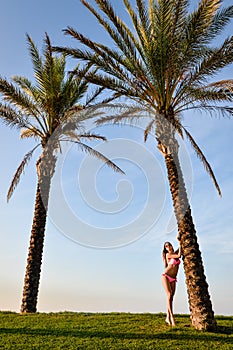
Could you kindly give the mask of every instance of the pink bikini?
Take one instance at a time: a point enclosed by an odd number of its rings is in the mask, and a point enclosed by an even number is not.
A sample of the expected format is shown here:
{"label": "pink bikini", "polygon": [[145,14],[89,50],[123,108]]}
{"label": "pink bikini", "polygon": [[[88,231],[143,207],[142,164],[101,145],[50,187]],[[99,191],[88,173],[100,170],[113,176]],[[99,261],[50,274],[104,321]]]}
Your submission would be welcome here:
{"label": "pink bikini", "polygon": [[182,262],[179,261],[181,260],[177,258],[178,259],[171,258],[168,264],[169,265],[178,265]]}
{"label": "pink bikini", "polygon": [[[179,265],[181,263],[180,260],[181,259],[177,259],[171,258],[168,264],[169,265]],[[161,275],[164,276],[168,279],[170,283],[173,282],[177,282],[177,279],[170,276],[164,273],[164,274]]]}
{"label": "pink bikini", "polygon": [[164,276],[170,281],[168,282],[177,282],[177,279],[175,278],[173,278],[168,275],[164,273],[164,274],[161,275]]}

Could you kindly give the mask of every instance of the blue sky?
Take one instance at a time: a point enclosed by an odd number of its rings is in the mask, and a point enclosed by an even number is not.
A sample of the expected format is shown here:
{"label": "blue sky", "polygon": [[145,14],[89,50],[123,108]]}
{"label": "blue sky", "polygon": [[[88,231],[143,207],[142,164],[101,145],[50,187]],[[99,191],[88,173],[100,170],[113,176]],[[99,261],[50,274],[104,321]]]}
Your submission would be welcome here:
{"label": "blue sky", "polygon": [[[80,311],[165,312],[165,296],[161,283],[163,268],[161,252],[164,241],[169,240],[176,246],[176,228],[163,160],[151,138],[144,145],[142,129],[139,124],[137,127],[102,127],[94,130],[107,136],[108,143],[99,143],[95,146],[124,169],[126,176],[116,174],[95,160],[83,156],[72,146],[67,146],[60,158],[53,183],[47,227],[38,305],[38,310],[42,312],[69,310]],[[188,145],[180,141],[182,163],[207,279],[215,313],[229,315],[233,314],[232,292],[233,282],[230,278],[230,267],[233,262],[232,216],[233,210],[232,198],[233,194],[232,178],[233,168],[232,152],[233,146],[233,131],[232,120],[208,116],[196,113],[188,113],[184,118],[185,124],[205,154],[213,169],[224,196],[219,197],[210,179]],[[23,283],[34,205],[36,185],[35,163],[39,153],[31,160],[19,185],[9,203],[6,203],[6,193],[14,173],[25,153],[33,147],[34,142],[19,140],[19,133],[0,125],[1,142],[0,157],[0,204],[1,208],[0,255],[0,310],[20,311]],[[94,19],[78,0],[54,1],[9,0],[1,5],[0,39],[1,49],[0,64],[2,76],[23,75],[32,79],[32,68],[26,45],[25,32],[29,34],[40,48],[46,31],[54,45],[77,45],[61,32],[69,24],[95,40],[107,40]],[[178,277],[177,292],[175,298],[175,313],[189,313],[184,273],[181,266]],[[221,79],[233,77],[232,65],[221,74]],[[124,18],[127,14],[120,9],[119,1],[111,1],[119,7],[119,11]],[[224,1],[225,6],[231,5],[233,1]],[[232,31],[232,23],[227,30],[230,35]]]}

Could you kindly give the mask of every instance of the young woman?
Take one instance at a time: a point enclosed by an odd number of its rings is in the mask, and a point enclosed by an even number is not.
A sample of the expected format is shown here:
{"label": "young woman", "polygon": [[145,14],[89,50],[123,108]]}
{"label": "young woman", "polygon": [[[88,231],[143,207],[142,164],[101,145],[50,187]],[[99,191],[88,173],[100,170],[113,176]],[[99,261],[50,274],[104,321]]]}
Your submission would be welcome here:
{"label": "young woman", "polygon": [[162,254],[163,259],[165,267],[165,271],[162,275],[162,283],[164,287],[167,297],[167,314],[166,321],[169,325],[176,326],[175,321],[173,313],[173,299],[175,292],[177,279],[176,278],[178,271],[180,262],[181,252],[180,244],[178,250],[174,252],[173,245],[169,242],[165,242]]}

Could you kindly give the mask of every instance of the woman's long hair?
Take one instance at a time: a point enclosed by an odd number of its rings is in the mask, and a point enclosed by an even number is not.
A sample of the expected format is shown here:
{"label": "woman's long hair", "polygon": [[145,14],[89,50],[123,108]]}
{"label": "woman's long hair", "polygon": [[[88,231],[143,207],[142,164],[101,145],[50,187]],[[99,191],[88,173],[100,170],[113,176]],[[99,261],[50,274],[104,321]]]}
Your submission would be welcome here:
{"label": "woman's long hair", "polygon": [[165,242],[164,245],[162,253],[162,258],[164,263],[165,269],[168,265],[167,262],[166,255],[168,252],[165,246],[166,245],[168,244],[172,246],[173,245],[169,242]]}

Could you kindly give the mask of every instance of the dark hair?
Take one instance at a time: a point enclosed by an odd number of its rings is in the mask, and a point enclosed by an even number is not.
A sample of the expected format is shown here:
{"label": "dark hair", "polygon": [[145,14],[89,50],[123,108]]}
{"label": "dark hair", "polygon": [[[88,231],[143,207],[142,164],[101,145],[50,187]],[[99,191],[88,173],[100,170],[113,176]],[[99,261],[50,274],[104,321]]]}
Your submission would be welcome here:
{"label": "dark hair", "polygon": [[164,243],[162,254],[162,257],[165,267],[166,268],[168,264],[167,265],[166,255],[168,252],[165,246],[165,245],[169,244],[171,246],[173,245],[171,243],[167,241],[167,242]]}

